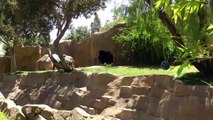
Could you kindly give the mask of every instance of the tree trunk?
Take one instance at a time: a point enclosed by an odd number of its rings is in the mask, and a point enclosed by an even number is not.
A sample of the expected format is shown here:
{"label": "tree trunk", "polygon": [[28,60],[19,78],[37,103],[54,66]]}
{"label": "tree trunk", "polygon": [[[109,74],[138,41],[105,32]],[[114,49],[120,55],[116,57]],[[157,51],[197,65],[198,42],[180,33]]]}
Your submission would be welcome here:
{"label": "tree trunk", "polygon": [[9,71],[13,72],[16,72],[17,70],[17,64],[16,59],[16,55],[13,49],[10,50],[11,64],[11,68],[10,66],[11,70]]}
{"label": "tree trunk", "polygon": [[205,60],[197,62],[197,61],[192,63],[192,65],[194,65],[203,75],[207,76],[211,76],[213,72],[213,59],[209,59]]}
{"label": "tree trunk", "polygon": [[180,34],[177,30],[174,24],[168,17],[166,13],[162,10],[158,10],[160,20],[161,20],[163,24],[167,27],[169,31],[172,35],[173,36],[173,40],[176,44],[177,46],[182,48],[184,45],[184,43],[183,42]]}
{"label": "tree trunk", "polygon": [[49,48],[48,52],[49,51],[48,53],[50,57],[50,58],[52,61],[54,65],[54,67],[56,67],[58,69],[62,69],[66,72],[71,72],[73,70],[73,66],[69,66],[69,64],[67,64],[62,53],[61,52],[60,48],[59,47],[59,43],[62,38],[64,35],[67,29],[68,29],[71,22],[71,21],[69,18],[66,22],[64,27],[59,34],[56,39],[55,41],[54,39],[53,47],[54,45],[54,49],[60,60],[60,61],[55,60],[55,58],[53,57],[51,52]]}

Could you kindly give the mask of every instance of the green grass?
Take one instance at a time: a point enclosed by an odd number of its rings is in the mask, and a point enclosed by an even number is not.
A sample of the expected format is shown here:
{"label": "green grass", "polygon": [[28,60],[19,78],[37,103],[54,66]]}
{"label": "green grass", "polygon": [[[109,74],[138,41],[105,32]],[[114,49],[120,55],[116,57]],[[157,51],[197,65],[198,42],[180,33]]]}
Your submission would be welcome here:
{"label": "green grass", "polygon": [[9,118],[5,113],[1,112],[0,113],[0,120],[11,120]]}
{"label": "green grass", "polygon": [[[104,73],[108,73],[118,75],[126,76],[130,76],[147,75],[153,75],[151,74],[160,75],[165,75],[176,76],[176,75],[178,68],[179,67],[174,67],[168,70],[164,70],[160,68],[154,67],[142,67],[126,66],[98,66],[96,67],[83,67],[79,69],[83,71],[84,72],[89,72]],[[194,73],[198,72],[196,68],[192,66],[189,67],[184,69],[181,75],[188,73]]]}
{"label": "green grass", "polygon": [[125,66],[99,66],[95,67],[86,67],[78,68],[82,71],[88,73],[88,72],[97,73],[108,73],[116,75],[129,76],[148,75],[169,75],[177,78],[181,80],[186,84],[195,85],[208,85],[203,81],[209,81],[208,84],[212,84],[213,86],[213,82],[209,82],[212,81],[213,81],[213,76],[202,76],[197,69],[193,66],[191,66],[184,68],[182,73],[178,76],[177,73],[179,66],[173,67],[172,67],[168,70],[164,70],[160,68],[154,67],[143,67]]}
{"label": "green grass", "polygon": [[0,74],[1,75],[6,75],[4,74],[8,75],[12,75],[11,76],[15,75],[22,76],[26,76],[30,73],[44,73],[53,71],[55,70],[42,70],[40,71],[19,71],[8,73]]}

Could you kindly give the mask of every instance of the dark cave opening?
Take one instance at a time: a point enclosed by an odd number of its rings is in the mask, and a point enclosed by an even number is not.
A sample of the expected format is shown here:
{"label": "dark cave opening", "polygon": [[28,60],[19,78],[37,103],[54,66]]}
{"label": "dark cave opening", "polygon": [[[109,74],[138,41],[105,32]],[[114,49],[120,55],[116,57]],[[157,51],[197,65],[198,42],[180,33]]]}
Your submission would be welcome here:
{"label": "dark cave opening", "polygon": [[101,50],[100,52],[99,50],[99,57],[98,58],[101,64],[112,64],[113,62],[113,56],[110,52]]}

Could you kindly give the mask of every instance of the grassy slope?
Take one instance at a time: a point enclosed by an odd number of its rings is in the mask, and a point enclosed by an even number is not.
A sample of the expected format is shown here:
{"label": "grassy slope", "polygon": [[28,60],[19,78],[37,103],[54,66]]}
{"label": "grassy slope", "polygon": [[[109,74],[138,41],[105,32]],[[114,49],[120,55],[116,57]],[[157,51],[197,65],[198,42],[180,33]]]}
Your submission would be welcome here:
{"label": "grassy slope", "polygon": [[[146,75],[154,74],[159,75],[166,75],[175,76],[177,72],[178,67],[174,67],[168,70],[164,70],[160,68],[152,67],[140,67],[124,66],[99,66],[95,67],[85,67],[79,68],[83,71],[86,72],[90,72],[105,73],[109,73],[117,75],[128,76]],[[194,73],[198,72],[197,69],[191,66],[189,68],[185,68],[182,74],[190,73]]]}
{"label": "grassy slope", "polygon": [[[199,74],[198,70],[195,67],[191,66],[184,69],[181,75],[177,76],[177,73],[178,67],[173,67],[168,70],[164,70],[160,68],[152,67],[141,67],[123,66],[99,66],[95,67],[85,67],[79,68],[81,71],[86,72],[106,73],[109,73],[117,75],[128,76],[146,75],[152,75],[150,74],[161,75],[169,75],[174,77],[178,77],[181,80],[186,84],[199,85],[205,85],[207,84],[203,82],[204,80],[211,81],[213,80],[213,77],[205,77],[205,78]],[[213,82],[210,82],[210,84],[213,84]]]}

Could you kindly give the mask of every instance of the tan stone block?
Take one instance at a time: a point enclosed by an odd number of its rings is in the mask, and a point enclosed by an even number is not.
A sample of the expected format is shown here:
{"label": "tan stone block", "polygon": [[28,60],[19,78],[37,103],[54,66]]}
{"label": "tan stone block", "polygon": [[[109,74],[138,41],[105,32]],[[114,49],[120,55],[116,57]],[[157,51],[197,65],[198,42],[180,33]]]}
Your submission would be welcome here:
{"label": "tan stone block", "polygon": [[208,87],[206,86],[202,86],[196,85],[194,86],[193,87],[193,91],[192,95],[200,97],[209,97],[210,95],[208,91]]}
{"label": "tan stone block", "polygon": [[132,95],[132,87],[130,86],[121,86],[120,91],[120,97],[127,98],[131,97]]}
{"label": "tan stone block", "polygon": [[130,86],[132,84],[134,77],[123,77],[121,80],[121,85],[124,86]]}
{"label": "tan stone block", "polygon": [[155,77],[156,76],[152,75],[147,76],[149,75],[142,77],[138,78],[141,79],[144,85],[142,86],[146,85],[149,86],[153,86],[155,81]]}
{"label": "tan stone block", "polygon": [[100,100],[96,100],[96,103],[95,101],[93,108],[94,106],[94,109],[98,110],[102,110],[101,111],[106,108],[108,104]]}
{"label": "tan stone block", "polygon": [[150,94],[150,96],[155,97],[162,97],[163,93],[164,93],[165,89],[158,87],[154,87],[154,85],[151,89]]}
{"label": "tan stone block", "polygon": [[136,104],[136,109],[140,111],[143,110],[141,111],[146,111],[148,109],[149,105],[149,97],[142,95],[138,97]]}
{"label": "tan stone block", "polygon": [[173,77],[164,75],[156,75],[155,78],[155,86],[170,90],[172,90],[174,86],[175,82],[175,80],[173,80]]}
{"label": "tan stone block", "polygon": [[112,98],[112,96],[109,96],[105,95],[101,97],[101,101],[107,103],[107,105]]}
{"label": "tan stone block", "polygon": [[120,112],[115,115],[117,118],[124,120],[132,120],[136,114],[136,111],[135,110],[123,108]]}
{"label": "tan stone block", "polygon": [[188,96],[192,95],[193,87],[194,86],[188,85],[184,85],[184,84],[179,82],[175,82],[174,90],[175,96],[181,97],[184,96]]}
{"label": "tan stone block", "polygon": [[148,95],[150,93],[151,87],[147,87],[147,86],[140,87],[132,86],[132,94],[141,95]]}

